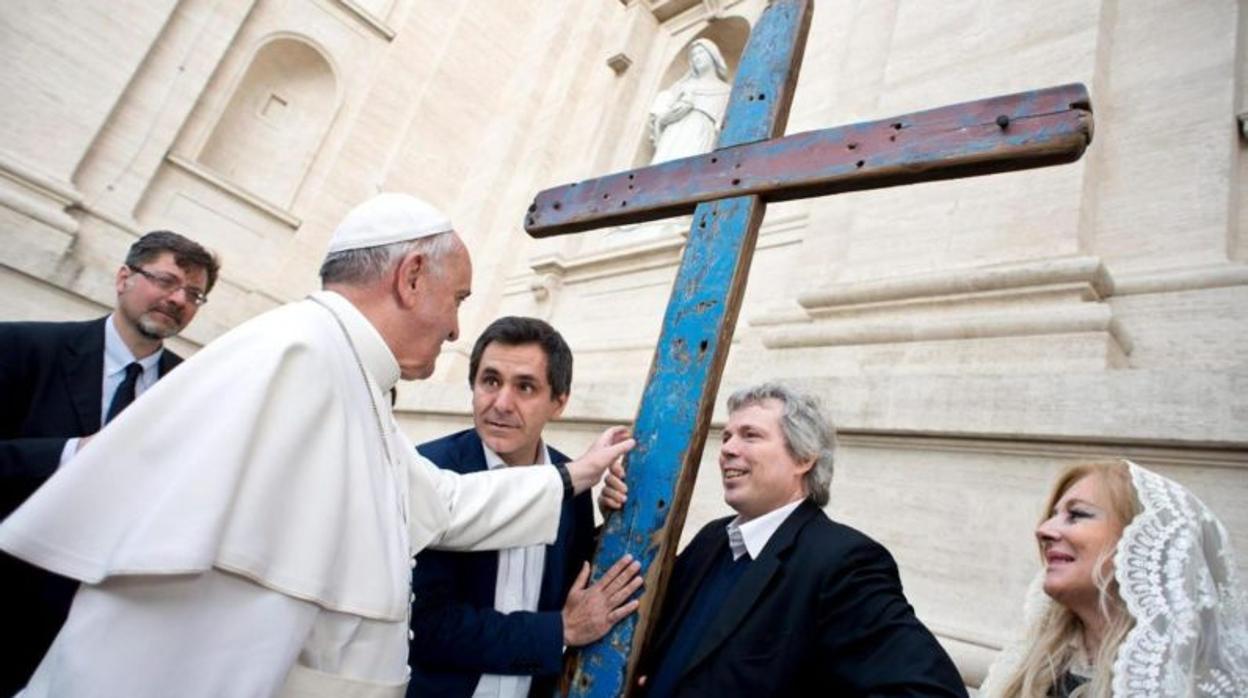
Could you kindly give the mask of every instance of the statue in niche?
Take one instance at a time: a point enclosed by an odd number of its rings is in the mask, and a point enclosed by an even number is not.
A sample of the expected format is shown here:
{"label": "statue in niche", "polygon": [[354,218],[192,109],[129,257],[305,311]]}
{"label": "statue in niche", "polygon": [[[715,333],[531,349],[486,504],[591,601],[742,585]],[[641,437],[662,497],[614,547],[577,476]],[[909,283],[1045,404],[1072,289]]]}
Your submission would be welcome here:
{"label": "statue in niche", "polygon": [[655,150],[651,165],[707,152],[713,150],[732,87],[727,81],[727,66],[717,45],[708,38],[699,38],[691,43],[686,52],[688,71],[671,86],[658,94],[649,112],[649,134]]}
{"label": "statue in niche", "polygon": [[[651,165],[707,152],[714,148],[731,89],[727,79],[727,66],[717,45],[709,39],[701,38],[692,42],[685,51],[689,69],[675,83],[657,95],[649,112],[648,131],[654,150]],[[690,217],[617,226],[606,233],[603,243],[605,247],[628,246],[677,235],[688,228]]]}

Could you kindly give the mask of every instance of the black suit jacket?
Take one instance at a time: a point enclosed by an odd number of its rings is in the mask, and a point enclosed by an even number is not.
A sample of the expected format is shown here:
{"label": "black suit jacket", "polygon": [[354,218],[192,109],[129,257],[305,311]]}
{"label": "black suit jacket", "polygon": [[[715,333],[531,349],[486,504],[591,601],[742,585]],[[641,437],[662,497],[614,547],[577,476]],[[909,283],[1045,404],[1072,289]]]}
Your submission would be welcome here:
{"label": "black suit jacket", "polygon": [[[896,564],[886,549],[857,530],[831,521],[819,507],[806,500],[787,518],[734,587],[681,674],[676,690],[681,697],[908,696],[967,696],[955,666],[931,633],[917,620],[902,591]],[[652,674],[664,657],[682,617],[720,550],[727,548],[726,517],[706,525],[677,558],[654,640],[643,656],[641,674]]]}
{"label": "black suit jacket", "polygon": [[[56,470],[66,439],[95,433],[100,429],[105,325],[107,317],[81,322],[30,322],[0,323],[0,429],[0,480],[4,483],[0,499],[0,515],[7,516]],[[159,373],[162,377],[182,360],[172,352],[165,349],[158,363]]]}
{"label": "black suit jacket", "polygon": [[[66,439],[93,434],[100,429],[106,317],[82,322],[24,322],[0,323],[0,519],[6,518],[56,471]],[[9,696],[24,685],[63,624],[77,584],[0,553],[0,630],[12,651],[0,665],[0,695]],[[177,365],[182,358],[165,349],[158,363],[160,377]]]}
{"label": "black suit jacket", "polygon": [[[407,696],[465,698],[473,693],[482,673],[533,675],[530,696],[550,696],[562,667],[562,606],[583,562],[590,558],[595,543],[591,494],[586,492],[564,502],[556,542],[545,547],[545,561],[537,612],[502,613],[494,610],[498,563],[497,551],[452,552],[427,549],[419,554],[413,577],[412,639],[410,647],[412,670]],[[467,430],[418,446],[418,450],[437,465],[463,474],[487,470],[481,439],[474,430]],[[550,447],[551,460],[556,463],[567,462],[569,458]]]}

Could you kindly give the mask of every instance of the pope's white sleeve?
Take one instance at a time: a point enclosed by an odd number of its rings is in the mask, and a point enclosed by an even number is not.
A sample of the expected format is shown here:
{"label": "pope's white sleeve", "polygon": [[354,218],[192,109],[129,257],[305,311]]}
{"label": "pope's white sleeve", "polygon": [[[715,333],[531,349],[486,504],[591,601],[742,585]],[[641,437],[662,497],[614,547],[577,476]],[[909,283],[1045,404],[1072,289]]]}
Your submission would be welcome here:
{"label": "pope's white sleeve", "polygon": [[445,503],[449,514],[449,522],[444,533],[433,541],[431,547],[455,550],[486,550],[553,543],[557,535],[563,497],[563,482],[556,469],[546,466],[506,468],[463,475],[440,469],[422,456],[417,459],[431,470],[441,501]]}
{"label": "pope's white sleeve", "polygon": [[75,598],[68,620],[21,696],[134,697],[276,695],[281,688],[317,616],[317,607],[214,569],[201,574],[177,576],[116,576],[99,585],[83,585]]}

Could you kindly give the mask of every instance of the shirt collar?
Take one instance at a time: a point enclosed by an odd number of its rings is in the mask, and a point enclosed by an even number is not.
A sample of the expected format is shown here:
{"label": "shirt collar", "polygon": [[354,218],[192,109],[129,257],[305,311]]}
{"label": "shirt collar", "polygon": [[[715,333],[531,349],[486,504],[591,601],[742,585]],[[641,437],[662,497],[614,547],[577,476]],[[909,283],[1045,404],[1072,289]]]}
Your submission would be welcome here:
{"label": "shirt collar", "polygon": [[[482,446],[488,470],[492,470],[508,466],[500,456],[490,448],[483,441]],[[548,450],[544,443],[539,444],[538,453],[538,461],[535,465],[545,465],[551,462]]]}
{"label": "shirt collar", "polygon": [[748,552],[751,559],[757,559],[770,539],[781,525],[805,499],[799,499],[746,522],[742,522],[740,514],[727,524],[728,540],[735,561]]}
{"label": "shirt collar", "polygon": [[[104,375],[109,376],[122,372],[129,364],[136,361],[132,353],[116,328],[116,318],[114,312],[105,320],[104,339]],[[156,367],[164,350],[163,346],[145,358],[137,360],[143,368],[145,374]]]}
{"label": "shirt collar", "polygon": [[384,393],[394,387],[400,376],[400,369],[396,359],[382,336],[368,319],[348,300],[342,295],[332,291],[321,290],[310,295],[325,305],[341,320],[355,346],[364,367]]}

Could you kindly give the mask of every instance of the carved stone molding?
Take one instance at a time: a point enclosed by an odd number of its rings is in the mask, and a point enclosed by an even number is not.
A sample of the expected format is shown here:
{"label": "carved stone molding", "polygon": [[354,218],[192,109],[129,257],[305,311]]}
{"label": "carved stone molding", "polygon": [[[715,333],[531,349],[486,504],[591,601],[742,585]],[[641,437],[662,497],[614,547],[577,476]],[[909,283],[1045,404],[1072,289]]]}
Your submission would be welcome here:
{"label": "carved stone molding", "polygon": [[[620,276],[662,267],[674,267],[679,263],[686,239],[682,232],[669,232],[660,236],[644,239],[634,244],[624,242],[611,247],[598,249],[588,254],[566,257],[557,253],[536,257],[530,260],[530,274],[540,276],[553,275],[563,284],[581,283],[609,276]],[[757,249],[761,250],[798,243],[808,220],[804,213],[767,219],[760,230]],[[622,237],[629,233],[616,233]]]}
{"label": "carved stone molding", "polygon": [[641,0],[644,7],[651,12],[658,21],[663,22],[682,13],[698,8],[695,12],[702,18],[716,18],[721,16],[724,10],[738,4],[742,0]]}
{"label": "carved stone molding", "polygon": [[1248,285],[1248,264],[1230,262],[1222,264],[1178,269],[1151,270],[1118,275],[1116,279],[1114,295],[1119,296],[1153,293],[1163,293],[1231,287]]}
{"label": "carved stone molding", "polygon": [[376,15],[368,9],[354,0],[336,0],[337,4],[346,10],[352,17],[386,41],[392,41],[396,35],[396,31],[382,18]]}
{"label": "carved stone molding", "polygon": [[171,153],[166,158],[168,162],[179,169],[224,192],[251,207],[278,221],[293,230],[298,229],[302,223],[300,219],[285,209],[230,182],[220,175],[187,158]]}
{"label": "carved stone molding", "polygon": [[1067,257],[968,269],[955,269],[866,282],[832,284],[804,293],[798,297],[798,303],[813,315],[828,314],[850,309],[886,303],[895,303],[924,299],[948,299],[1022,290],[1060,287],[1081,289],[1090,300],[1107,298],[1114,293],[1113,280],[1098,258],[1090,257]]}
{"label": "carved stone molding", "polygon": [[554,273],[546,273],[532,277],[529,288],[535,298],[538,302],[549,300],[562,284],[562,276]]}
{"label": "carved stone molding", "polygon": [[763,337],[763,344],[769,349],[897,343],[966,339],[976,339],[1104,332],[1114,339],[1125,354],[1131,353],[1132,343],[1107,306],[1100,304],[1084,304],[1067,308],[1049,308],[965,314],[942,318],[922,319],[899,318],[877,321],[849,320],[823,322],[796,328],[767,331]]}
{"label": "carved stone molding", "polygon": [[1128,356],[1133,344],[1104,300],[1115,293],[1114,281],[1099,259],[1092,257],[1071,257],[1037,260],[972,269],[950,270],[863,282],[829,284],[798,295],[799,312],[781,310],[749,319],[752,326],[771,327],[763,335],[763,345],[770,349],[903,343],[1049,335],[1102,334],[1112,343],[1111,349]]}
{"label": "carved stone molding", "polygon": [[0,152],[0,204],[17,212],[35,219],[66,233],[75,233],[78,228],[78,222],[64,211],[68,208],[81,206],[81,195],[71,183],[62,181],[41,172],[37,168],[6,153]]}

